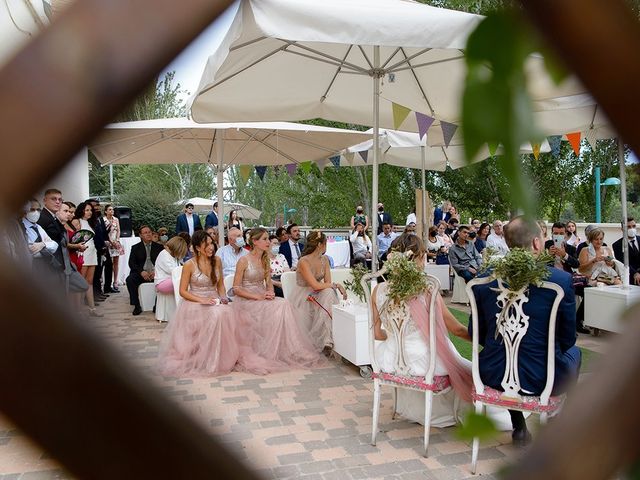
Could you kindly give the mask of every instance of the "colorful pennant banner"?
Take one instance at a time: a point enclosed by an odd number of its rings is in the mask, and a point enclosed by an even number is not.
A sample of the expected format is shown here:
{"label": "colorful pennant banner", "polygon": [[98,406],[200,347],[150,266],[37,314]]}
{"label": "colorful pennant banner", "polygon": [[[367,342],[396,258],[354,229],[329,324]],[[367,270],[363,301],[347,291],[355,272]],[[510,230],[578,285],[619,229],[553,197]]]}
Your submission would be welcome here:
{"label": "colorful pennant banner", "polygon": [[551,153],[554,157],[558,157],[560,154],[560,152],[562,136],[558,135],[554,135],[552,136],[548,136],[547,139],[550,146],[551,152]]}
{"label": "colorful pennant banner", "polygon": [[368,150],[366,150],[358,152],[360,156],[366,164],[368,161]]}
{"label": "colorful pennant banner", "polygon": [[257,174],[261,181],[263,180],[267,170],[267,166],[256,166],[255,169]]}
{"label": "colorful pennant banner", "polygon": [[533,153],[535,159],[538,160],[540,154],[541,148],[541,144],[539,143],[531,143],[531,145]]}
{"label": "colorful pennant banner", "polygon": [[350,166],[353,166],[353,163],[355,155],[353,152],[346,152],[345,154],[344,152],[344,157],[347,162]]}
{"label": "colorful pennant banner", "polygon": [[597,133],[596,129],[592,128],[590,128],[590,129],[584,132],[584,136],[587,141],[593,150],[597,149],[596,148],[597,138]]}
{"label": "colorful pennant banner", "polygon": [[301,170],[306,174],[308,174],[311,172],[312,168],[312,162],[310,161],[306,161],[308,162],[303,162],[299,165]]}
{"label": "colorful pennant banner", "polygon": [[398,129],[407,117],[411,111],[411,109],[401,105],[392,102],[392,108],[394,125],[394,129]]}
{"label": "colorful pennant banner", "polygon": [[458,127],[457,125],[447,122],[441,121],[441,127],[443,134],[445,145],[448,147]]}
{"label": "colorful pennant banner", "polygon": [[569,133],[565,135],[567,139],[571,145],[576,156],[580,156],[580,150],[581,134],[580,132],[577,132],[573,133]]}
{"label": "colorful pennant banner", "polygon": [[241,178],[245,184],[246,184],[250,176],[252,171],[252,167],[249,165],[240,165],[239,168],[239,173]]}
{"label": "colorful pennant banner", "polygon": [[295,176],[297,168],[296,164],[291,163],[293,164],[288,164],[285,166],[288,174],[292,177]]}
{"label": "colorful pennant banner", "polygon": [[325,158],[316,161],[316,164],[322,174],[324,171],[324,170],[329,162],[329,160]]}
{"label": "colorful pennant banner", "polygon": [[428,130],[431,126],[435,119],[434,118],[419,112],[415,112],[416,120],[418,127],[419,133],[419,137],[422,141],[422,139]]}
{"label": "colorful pennant banner", "polygon": [[335,168],[339,168],[340,166],[340,156],[338,155],[334,156],[329,158],[329,159]]}

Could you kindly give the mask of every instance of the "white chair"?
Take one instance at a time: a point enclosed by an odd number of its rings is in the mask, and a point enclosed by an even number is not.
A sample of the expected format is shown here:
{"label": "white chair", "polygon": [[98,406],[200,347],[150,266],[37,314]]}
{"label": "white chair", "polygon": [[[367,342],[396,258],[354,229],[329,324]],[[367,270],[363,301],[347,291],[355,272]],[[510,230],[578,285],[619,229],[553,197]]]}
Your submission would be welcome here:
{"label": "white chair", "polygon": [[454,275],[454,281],[451,302],[454,303],[469,305],[469,297],[467,293],[466,286],[467,285],[463,278],[452,268]]}
{"label": "white chair", "polygon": [[[548,324],[547,365],[546,384],[540,396],[521,395],[521,390],[518,371],[518,357],[521,341],[527,333],[529,324],[528,317],[523,311],[523,306],[528,300],[526,290],[510,291],[498,278],[497,285],[499,292],[497,299],[501,307],[504,320],[497,325],[497,329],[503,340],[506,358],[504,375],[501,384],[503,391],[499,391],[483,384],[479,370],[479,328],[478,311],[473,289],[477,285],[485,285],[495,281],[493,277],[474,278],[465,286],[471,304],[472,326],[472,373],[474,386],[472,396],[476,414],[482,414],[486,405],[490,405],[539,414],[541,423],[546,423],[548,415],[557,412],[562,405],[565,395],[551,396],[555,373],[555,330],[557,310],[564,295],[563,289],[559,285],[549,282],[543,282],[541,288],[552,290],[555,295]],[[472,445],[472,474],[476,472],[479,444],[479,438],[474,438]]]}
{"label": "white chair", "polygon": [[183,266],[176,266],[172,271],[172,281],[174,288],[174,297],[176,306],[176,310],[179,305],[182,299],[179,292],[180,283],[182,274]]}
{"label": "white chair", "polygon": [[281,277],[281,281],[283,293],[284,298],[286,299],[290,298],[293,291],[296,286],[296,272],[290,271],[283,273]]}
{"label": "white chair", "polygon": [[225,294],[230,297],[230,291],[233,287],[233,285],[235,274],[230,274],[225,277],[224,280]]}
{"label": "white chair", "polygon": [[141,284],[138,288],[138,294],[142,311],[152,311],[156,301],[156,291],[155,286],[153,282],[146,282]]}
{"label": "white chair", "polygon": [[172,318],[175,313],[176,309],[176,301],[174,296],[174,292],[166,294],[156,291],[157,298],[156,299],[156,310],[155,315],[156,319],[160,322],[168,322]]}
{"label": "white chair", "polygon": [[[436,358],[436,342],[435,335],[431,335],[429,339],[429,367],[425,376],[416,377],[410,375],[410,366],[406,364],[404,338],[410,322],[404,322],[408,312],[402,310],[408,308],[405,302],[395,307],[386,308],[399,308],[397,316],[391,312],[383,317],[384,321],[383,325],[388,334],[387,341],[396,341],[395,373],[386,373],[381,371],[375,357],[374,322],[371,305],[371,289],[369,283],[372,279],[386,272],[386,266],[374,274],[370,273],[363,276],[361,283],[365,293],[369,322],[369,343],[370,357],[373,371],[372,376],[374,383],[374,394],[371,444],[375,446],[378,429],[381,386],[393,386],[393,418],[395,417],[397,405],[397,388],[404,388],[425,393],[425,407],[423,449],[423,456],[427,456],[429,441],[431,414],[433,396],[448,392],[452,387],[448,376],[435,376]],[[435,332],[436,295],[431,295],[429,314],[429,332]],[[440,287],[438,279],[432,276],[426,275],[427,291],[432,292],[438,292]]]}

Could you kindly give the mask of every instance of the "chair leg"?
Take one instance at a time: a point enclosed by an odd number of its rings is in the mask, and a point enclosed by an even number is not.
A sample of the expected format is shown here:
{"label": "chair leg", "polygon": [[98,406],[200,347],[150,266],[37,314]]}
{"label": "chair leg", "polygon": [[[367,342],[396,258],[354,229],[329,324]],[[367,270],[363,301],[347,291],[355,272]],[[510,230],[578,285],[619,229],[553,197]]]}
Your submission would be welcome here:
{"label": "chair leg", "polygon": [[393,407],[392,420],[394,420],[396,416],[397,410],[397,401],[398,391],[397,387],[393,387]]}
{"label": "chair leg", "polygon": [[[478,454],[479,448],[479,437],[474,437],[472,444],[472,460],[471,471],[475,476],[476,471]],[[480,402],[475,401],[475,413],[479,415],[483,413],[484,409],[484,405]]]}
{"label": "chair leg", "polygon": [[430,431],[431,414],[433,397],[433,393],[430,389],[425,392],[425,409],[424,428],[423,451],[423,456],[427,457],[429,443]]}
{"label": "chair leg", "polygon": [[375,446],[378,428],[380,401],[381,387],[377,379],[374,382],[374,399],[373,410],[372,427],[372,431],[371,444]]}

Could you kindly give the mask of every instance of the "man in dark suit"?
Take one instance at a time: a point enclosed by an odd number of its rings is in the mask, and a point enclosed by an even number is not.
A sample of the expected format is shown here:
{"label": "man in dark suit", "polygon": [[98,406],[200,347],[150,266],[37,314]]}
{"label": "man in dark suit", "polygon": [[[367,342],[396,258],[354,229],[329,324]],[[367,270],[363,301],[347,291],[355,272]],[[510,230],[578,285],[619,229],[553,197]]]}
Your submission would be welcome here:
{"label": "man in dark suit", "polygon": [[[93,208],[94,229],[95,235],[93,238],[97,253],[97,263],[93,279],[94,300],[101,301],[107,298],[111,290],[112,278],[112,261],[107,249],[108,234],[101,208],[99,200],[94,198],[86,200]],[[105,285],[106,291],[103,292],[102,280],[103,272],[107,278]]]}
{"label": "man in dark suit", "polygon": [[60,246],[63,242],[63,238],[66,234],[65,230],[61,223],[57,220],[56,215],[62,204],[62,194],[60,190],[52,188],[45,191],[43,202],[44,206],[40,213],[40,216],[37,223],[42,227],[50,238],[59,245],[59,247],[53,255],[59,264],[59,268],[55,268],[56,273],[62,273],[64,269],[64,262],[62,249]]}
{"label": "man in dark suit", "polygon": [[555,257],[555,261],[554,266],[563,270],[569,273],[573,273],[573,269],[577,269],[579,266],[579,262],[576,255],[576,249],[574,246],[566,244],[566,225],[561,222],[555,222],[552,227],[552,239],[545,241],[545,249],[549,251],[549,253]]}
{"label": "man in dark suit", "polygon": [[[547,374],[547,340],[549,316],[555,296],[550,290],[529,286],[529,301],[524,304],[524,313],[529,316],[529,325],[527,333],[521,341],[518,360],[518,369],[521,388],[531,395],[540,395],[545,385]],[[575,300],[571,275],[563,270],[549,267],[550,275],[547,281],[555,283],[563,289],[564,296],[560,303],[556,317],[554,394],[562,392],[568,384],[577,378],[582,354],[575,344],[576,319]],[[496,316],[499,311],[497,301],[496,282],[473,288],[478,308],[479,332],[480,343],[483,347],[479,357],[480,373],[483,383],[497,390],[502,390],[501,384],[505,370],[505,348],[503,339],[495,334],[496,328]],[[517,217],[510,222],[505,230],[505,239],[509,248],[529,248],[537,255],[542,251],[544,242],[540,228],[535,222],[526,220],[522,217]],[[527,429],[522,412],[509,410],[514,430],[512,436],[514,444],[523,445],[529,442],[531,437]],[[471,321],[468,328],[471,335]]]}
{"label": "man in dark suit", "polygon": [[287,227],[286,231],[288,235],[288,240],[280,244],[279,253],[283,254],[286,259],[290,269],[295,270],[302,251],[304,249],[304,245],[300,240],[301,235],[299,226],[294,223]]}
{"label": "man in dark suit", "polygon": [[142,311],[139,300],[138,292],[138,288],[142,283],[153,282],[154,278],[154,265],[157,257],[163,249],[162,245],[158,243],[152,242],[152,232],[151,228],[145,225],[140,228],[139,233],[142,242],[133,245],[129,258],[129,266],[131,271],[126,280],[126,284],[130,298],[130,304],[134,306],[133,315],[139,315]]}
{"label": "man in dark suit", "polygon": [[377,207],[378,211],[378,218],[377,231],[376,236],[383,232],[383,224],[387,223],[389,224],[393,224],[391,215],[384,211],[384,207],[383,203],[378,203]]}
{"label": "man in dark suit", "polygon": [[219,223],[218,212],[218,201],[214,202],[212,211],[208,214],[205,220],[205,230],[211,227],[217,227]]}
{"label": "man in dark suit", "polygon": [[[629,258],[630,280],[630,284],[640,285],[640,236],[637,236],[636,223],[633,217],[627,217],[627,245]],[[624,263],[623,244],[623,239],[621,238],[612,244],[615,257],[617,260]]]}
{"label": "man in dark suit", "polygon": [[177,218],[176,229],[176,234],[183,232],[187,233],[191,236],[193,235],[194,231],[203,229],[202,227],[199,216],[193,213],[194,211],[194,205],[191,203],[187,203],[184,209],[184,213],[180,214]]}

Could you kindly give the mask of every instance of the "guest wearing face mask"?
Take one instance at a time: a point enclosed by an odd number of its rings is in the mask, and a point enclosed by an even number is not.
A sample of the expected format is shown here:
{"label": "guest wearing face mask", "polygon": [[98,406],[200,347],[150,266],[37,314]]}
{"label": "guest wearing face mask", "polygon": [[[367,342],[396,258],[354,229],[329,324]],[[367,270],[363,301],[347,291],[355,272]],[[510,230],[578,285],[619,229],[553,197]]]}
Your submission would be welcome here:
{"label": "guest wearing face mask", "polygon": [[[627,241],[630,276],[630,284],[640,285],[640,236],[637,235],[636,222],[634,218],[628,216],[627,221]],[[621,238],[612,244],[613,251],[616,259],[624,264],[623,243],[623,239]]]}
{"label": "guest wearing face mask", "polygon": [[165,227],[160,227],[158,230],[159,238],[158,243],[162,244],[163,245],[169,240],[168,233],[168,229]]}
{"label": "guest wearing face mask", "polygon": [[272,282],[274,288],[274,292],[277,297],[284,297],[282,289],[281,276],[283,273],[290,270],[286,259],[283,254],[279,253],[280,243],[276,235],[270,235],[269,239],[271,247],[268,253],[270,261],[270,270]]}
{"label": "guest wearing face mask", "polygon": [[368,217],[364,212],[363,206],[359,205],[356,209],[356,213],[351,217],[350,224],[352,231],[357,223],[361,223],[365,226],[365,230],[369,228],[369,221]]}
{"label": "guest wearing face mask", "polygon": [[32,257],[32,263],[34,271],[48,274],[57,273],[57,268],[52,267],[51,260],[52,256],[58,251],[59,246],[45,231],[38,223],[40,217],[41,207],[40,203],[35,199],[31,199],[29,203],[25,206],[22,222],[27,240],[29,250]]}
{"label": "guest wearing face mask", "polygon": [[218,249],[215,255],[219,257],[222,260],[223,276],[235,274],[237,264],[239,259],[249,254],[249,252],[244,249],[245,243],[242,232],[239,228],[233,227],[228,230],[228,236],[229,244]]}
{"label": "guest wearing face mask", "polygon": [[572,274],[574,269],[579,268],[580,264],[577,257],[575,247],[567,243],[568,238],[566,234],[566,225],[561,222],[557,222],[552,225],[552,239],[545,242],[545,248],[550,254],[554,256],[554,267],[565,271]]}
{"label": "guest wearing face mask", "polygon": [[391,215],[389,213],[385,212],[383,203],[378,203],[377,207],[378,215],[377,236],[382,232],[383,224],[387,223],[392,225],[393,223]]}

